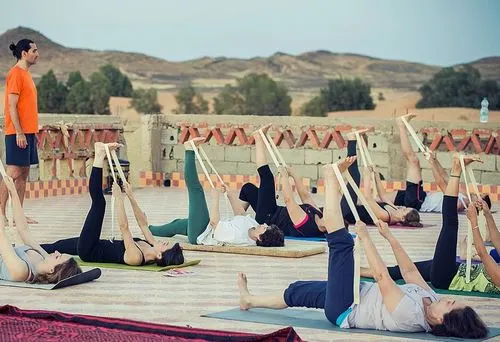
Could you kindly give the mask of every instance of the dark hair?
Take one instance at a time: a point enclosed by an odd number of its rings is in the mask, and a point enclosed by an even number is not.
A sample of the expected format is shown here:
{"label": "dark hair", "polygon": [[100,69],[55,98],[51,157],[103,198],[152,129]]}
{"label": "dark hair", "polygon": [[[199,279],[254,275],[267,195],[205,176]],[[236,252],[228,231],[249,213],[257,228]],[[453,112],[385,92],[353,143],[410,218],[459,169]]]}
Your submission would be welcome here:
{"label": "dark hair", "polygon": [[17,44],[12,43],[9,45],[9,49],[10,49],[13,55],[13,56],[17,58],[17,60],[20,60],[22,56],[22,52],[28,52],[31,48],[30,44],[34,44],[33,40],[27,39],[22,39],[17,42]]}
{"label": "dark hair", "polygon": [[265,232],[260,235],[260,237],[256,241],[257,246],[268,247],[280,247],[284,246],[284,234],[282,230],[276,225],[272,224],[267,228]]}
{"label": "dark hair", "polygon": [[38,274],[30,283],[50,284],[54,284],[60,281],[75,275],[82,273],[81,269],[74,258],[70,258],[70,259],[63,263],[59,264],[54,267],[54,271],[52,273]]}
{"label": "dark hair", "polygon": [[423,225],[420,221],[420,217],[419,212],[415,209],[412,208],[408,213],[404,216],[402,224],[406,226],[417,227],[423,227]]}
{"label": "dark hair", "polygon": [[483,338],[487,336],[488,332],[488,328],[475,311],[470,307],[468,306],[462,309],[455,309],[451,311],[443,316],[443,324],[432,326],[432,334],[436,336],[443,336],[464,338],[468,339]]}
{"label": "dark hair", "polygon": [[490,200],[489,194],[487,194],[482,198],[487,204],[489,209],[490,208],[491,210],[491,198]]}
{"label": "dark hair", "polygon": [[157,265],[162,267],[172,265],[180,265],[184,263],[184,258],[182,249],[179,244],[180,243],[175,243],[173,247],[169,249],[162,253],[162,255],[161,259],[157,259],[156,261]]}

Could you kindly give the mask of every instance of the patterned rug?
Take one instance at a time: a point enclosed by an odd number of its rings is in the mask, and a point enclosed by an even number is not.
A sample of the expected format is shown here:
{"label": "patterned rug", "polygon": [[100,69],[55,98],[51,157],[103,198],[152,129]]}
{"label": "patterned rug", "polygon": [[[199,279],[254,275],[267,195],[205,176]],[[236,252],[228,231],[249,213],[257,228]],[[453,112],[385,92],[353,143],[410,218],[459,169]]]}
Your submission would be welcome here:
{"label": "patterned rug", "polygon": [[122,319],[101,317],[85,315],[77,315],[51,311],[23,310],[13,306],[0,306],[0,328],[2,341],[189,341],[284,341],[302,341],[293,328],[289,327],[265,335],[214,330],[209,330],[149,323]]}

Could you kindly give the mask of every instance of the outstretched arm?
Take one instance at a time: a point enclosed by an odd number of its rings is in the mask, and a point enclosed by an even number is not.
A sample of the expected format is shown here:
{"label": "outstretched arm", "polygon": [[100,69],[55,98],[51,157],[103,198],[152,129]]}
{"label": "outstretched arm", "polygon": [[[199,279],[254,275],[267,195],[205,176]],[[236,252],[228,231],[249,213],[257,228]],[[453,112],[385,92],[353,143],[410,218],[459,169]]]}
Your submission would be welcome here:
{"label": "outstretched arm", "polygon": [[448,181],[448,176],[446,172],[438,160],[437,161],[436,155],[434,151],[431,151],[430,154],[429,163],[436,183],[442,192],[445,192]]}
{"label": "outstretched arm", "polygon": [[304,211],[295,200],[293,196],[293,193],[288,173],[284,167],[279,167],[279,181],[281,185],[285,204],[290,218],[294,224],[298,224],[303,221],[306,214]]}
{"label": "outstretched arm", "polygon": [[381,208],[373,197],[371,190],[371,174],[369,168],[364,168],[363,183],[363,188],[362,192],[368,203],[371,209],[378,219],[388,223],[389,217],[386,211]]}
{"label": "outstretched arm", "polygon": [[140,207],[133,192],[131,185],[128,183],[124,183],[124,189],[127,196],[131,205],[137,223],[142,232],[144,237],[149,244],[155,244],[156,240],[149,229],[147,217],[143,210]]}
{"label": "outstretched arm", "polygon": [[26,220],[25,214],[18,194],[12,179],[9,177],[4,177],[4,180],[12,200],[13,212],[14,216],[14,220],[16,224],[16,229],[23,243],[27,245],[36,250],[44,257],[48,256],[48,254],[39,244],[33,237],[30,232],[28,228],[28,224]]}
{"label": "outstretched arm", "polygon": [[8,237],[5,231],[5,228],[3,220],[0,220],[0,254],[1,258],[9,273],[13,281],[25,281],[28,276],[28,268],[26,263],[16,254],[14,249],[10,242],[8,241]]}
{"label": "outstretched arm", "polygon": [[234,215],[245,215],[246,211],[241,202],[235,194],[235,193],[226,189],[226,193],[232,209]]}
{"label": "outstretched arm", "polygon": [[384,305],[386,306],[389,312],[393,312],[397,307],[404,295],[400,288],[399,288],[391,277],[389,273],[386,265],[382,259],[369,235],[365,224],[361,222],[356,222],[356,231],[363,245],[370,268],[373,272],[373,277],[378,284],[382,295]]}
{"label": "outstretched arm", "polygon": [[473,239],[476,251],[480,258],[488,274],[491,278],[493,282],[496,286],[500,286],[500,267],[495,261],[489,254],[484,244],[478,224],[477,213],[476,208],[480,207],[480,203],[476,202],[470,204],[467,210],[467,216],[472,226]]}
{"label": "outstretched arm", "polygon": [[122,239],[124,243],[125,249],[124,260],[126,264],[131,265],[140,265],[142,260],[142,256],[141,252],[135,242],[129,228],[128,221],[126,214],[123,195],[119,186],[115,181],[112,187],[113,195],[115,198],[115,203],[118,216],[118,222],[120,229]]}
{"label": "outstretched arm", "polygon": [[220,221],[220,193],[216,188],[212,189],[212,205],[209,214],[210,218],[210,222],[211,228],[215,230],[217,226]]}
{"label": "outstretched arm", "polygon": [[484,200],[480,201],[486,221],[486,223],[490,238],[493,245],[497,251],[500,251],[500,232],[498,229],[492,214],[487,204]]}
{"label": "outstretched arm", "polygon": [[[371,172],[374,176],[376,188],[380,198],[382,201],[390,203],[394,203],[394,196],[391,196],[391,194],[385,190],[385,189],[382,184],[382,181],[380,177],[380,173],[377,167],[375,166],[371,166]],[[369,177],[370,176],[365,176],[365,178]]]}
{"label": "outstretched arm", "polygon": [[311,205],[317,207],[316,204],[313,199],[310,192],[304,185],[302,181],[301,177],[298,176],[295,171],[292,167],[287,167],[287,171],[289,175],[293,178],[297,192],[302,202],[302,203]]}
{"label": "outstretched arm", "polygon": [[410,283],[415,284],[427,290],[432,290],[428,285],[418,270],[416,266],[410,258],[400,243],[392,233],[388,226],[385,222],[379,222],[378,226],[378,230],[381,236],[385,238],[389,243],[397,261],[402,277],[408,285]]}

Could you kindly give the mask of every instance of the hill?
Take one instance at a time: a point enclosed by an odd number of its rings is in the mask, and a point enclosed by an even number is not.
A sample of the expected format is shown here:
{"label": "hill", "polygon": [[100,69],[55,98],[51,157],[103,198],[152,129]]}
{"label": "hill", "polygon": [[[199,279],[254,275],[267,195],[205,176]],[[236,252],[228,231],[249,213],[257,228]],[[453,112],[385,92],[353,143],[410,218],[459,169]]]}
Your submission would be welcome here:
{"label": "hill", "polygon": [[[267,73],[275,79],[283,82],[291,89],[297,91],[311,90],[325,85],[327,79],[341,77],[359,77],[371,83],[373,87],[407,90],[414,90],[438,71],[441,67],[403,61],[378,59],[367,56],[352,54],[341,54],[323,50],[308,52],[298,55],[291,55],[280,52],[268,57],[257,57],[249,59],[243,59],[220,57],[207,57],[181,62],[173,62],[139,53],[112,51],[98,51],[86,49],[66,47],[53,41],[41,33],[25,27],[20,27],[4,32],[0,37],[0,77],[4,77],[9,68],[15,61],[7,47],[12,41],[16,41],[23,37],[28,37],[37,43],[41,56],[41,61],[33,70],[34,77],[38,77],[53,68],[58,78],[65,79],[71,71],[80,70],[85,78],[104,64],[111,63],[120,68],[135,84],[152,85],[161,88],[175,88],[190,83],[207,90],[219,88],[250,72]],[[490,78],[500,81],[500,57],[490,57],[470,63],[479,70],[484,78]]]}

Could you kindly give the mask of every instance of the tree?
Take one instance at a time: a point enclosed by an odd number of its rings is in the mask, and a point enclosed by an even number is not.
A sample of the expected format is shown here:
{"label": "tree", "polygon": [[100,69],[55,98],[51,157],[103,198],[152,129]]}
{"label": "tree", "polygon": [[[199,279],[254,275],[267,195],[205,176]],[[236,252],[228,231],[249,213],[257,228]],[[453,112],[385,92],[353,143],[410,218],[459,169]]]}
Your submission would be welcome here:
{"label": "tree", "polygon": [[72,86],[78,83],[79,82],[84,80],[80,72],[81,71],[73,71],[69,73],[67,82],[66,83],[66,87],[70,90]]}
{"label": "tree", "polygon": [[230,85],[226,85],[222,92],[214,99],[215,112],[220,114],[225,113],[230,113],[246,115],[271,115],[282,116],[291,114],[291,98],[288,93],[288,89],[282,84],[276,82],[266,74],[261,74],[251,73],[238,80],[235,88]]}
{"label": "tree", "polygon": [[92,105],[92,109],[94,114],[109,114],[109,100],[111,92],[111,84],[108,78],[103,74],[99,72],[95,72],[91,75],[90,80],[89,90],[90,96],[90,101]]}
{"label": "tree", "polygon": [[202,95],[195,90],[190,84],[189,86],[182,88],[175,96],[177,104],[177,108],[172,112],[179,114],[199,114],[208,113],[208,102],[204,99]]}
{"label": "tree", "polygon": [[240,94],[238,93],[237,89],[227,84],[220,93],[214,99],[214,112],[217,114],[230,114],[239,115],[243,114],[244,110],[244,100]]}
{"label": "tree", "polygon": [[329,80],[327,86],[320,90],[320,95],[314,98],[302,106],[301,113],[308,116],[326,116],[327,112],[358,110],[370,110],[376,108],[371,95],[371,88],[370,84],[362,82],[358,77],[354,79],[341,79]]}
{"label": "tree", "polygon": [[480,108],[480,103],[483,97],[487,97],[490,104],[489,109],[500,109],[500,91],[497,82],[490,80],[482,80],[478,70],[469,65],[466,65],[455,69],[451,67],[444,68],[434,75],[433,78],[420,87],[419,91],[422,97],[416,104],[416,108],[443,107],[459,107]]}
{"label": "tree", "polygon": [[101,66],[99,70],[106,76],[110,82],[111,88],[110,95],[113,96],[132,97],[133,88],[131,83],[127,76],[126,76],[117,68],[110,64],[106,64],[108,65]]}
{"label": "tree", "polygon": [[320,95],[318,95],[302,106],[300,110],[301,115],[307,116],[318,117],[322,117],[326,116],[327,112],[325,99]]}
{"label": "tree", "polygon": [[66,87],[62,83],[58,81],[52,69],[45,73],[41,78],[37,86],[38,100],[38,108],[40,112],[51,113],[66,113],[65,101],[66,102],[67,91]]}
{"label": "tree", "polygon": [[69,113],[80,114],[94,114],[93,108],[90,95],[90,84],[83,79],[82,80],[72,85],[69,90],[66,100],[66,106]]}
{"label": "tree", "polygon": [[161,113],[162,106],[158,103],[157,98],[157,92],[155,88],[151,88],[147,90],[143,89],[138,89],[133,91],[131,103],[131,107],[133,107],[136,111],[140,113],[151,114],[157,114]]}

